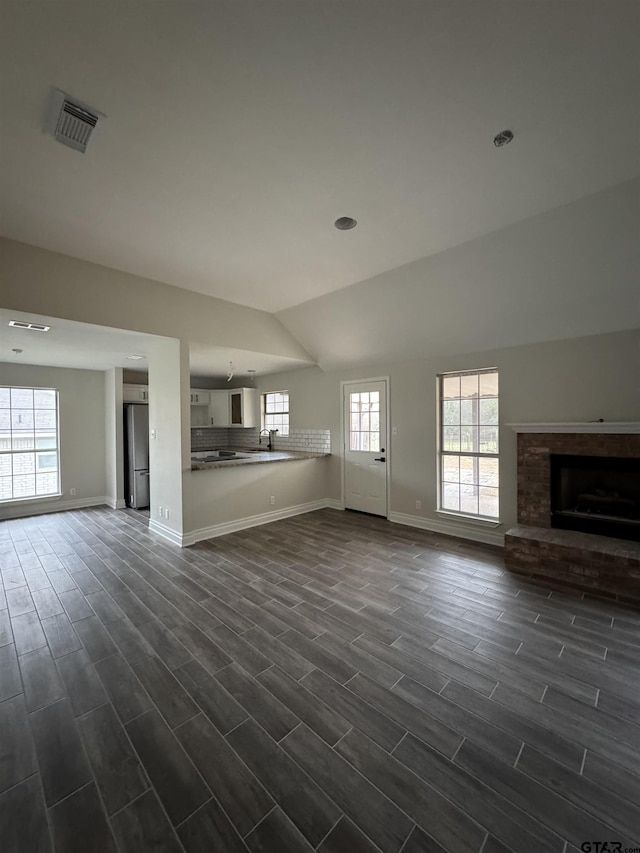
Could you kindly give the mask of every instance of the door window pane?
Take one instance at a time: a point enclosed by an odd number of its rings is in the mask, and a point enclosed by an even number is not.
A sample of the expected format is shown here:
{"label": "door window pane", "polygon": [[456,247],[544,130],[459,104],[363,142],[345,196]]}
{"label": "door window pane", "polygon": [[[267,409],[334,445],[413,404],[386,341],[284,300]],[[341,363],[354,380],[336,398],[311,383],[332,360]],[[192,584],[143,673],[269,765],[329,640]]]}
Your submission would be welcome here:
{"label": "door window pane", "polygon": [[380,392],[376,391],[369,392],[349,392],[349,411],[350,451],[379,452],[380,448]]}

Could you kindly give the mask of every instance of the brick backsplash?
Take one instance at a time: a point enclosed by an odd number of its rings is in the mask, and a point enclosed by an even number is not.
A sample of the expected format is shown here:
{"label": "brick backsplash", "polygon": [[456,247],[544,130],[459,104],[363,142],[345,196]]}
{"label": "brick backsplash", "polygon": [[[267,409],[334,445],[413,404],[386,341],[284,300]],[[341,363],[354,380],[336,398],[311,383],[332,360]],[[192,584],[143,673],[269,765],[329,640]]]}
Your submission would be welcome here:
{"label": "brick backsplash", "polygon": [[[253,448],[259,446],[259,430],[255,428],[236,428],[206,427],[192,427],[191,434],[191,449],[196,451],[231,448]],[[288,436],[275,435],[274,448],[281,450],[306,451],[321,453],[329,453],[331,445],[330,429],[291,429]],[[262,438],[263,445],[266,446],[268,439],[265,433]]]}

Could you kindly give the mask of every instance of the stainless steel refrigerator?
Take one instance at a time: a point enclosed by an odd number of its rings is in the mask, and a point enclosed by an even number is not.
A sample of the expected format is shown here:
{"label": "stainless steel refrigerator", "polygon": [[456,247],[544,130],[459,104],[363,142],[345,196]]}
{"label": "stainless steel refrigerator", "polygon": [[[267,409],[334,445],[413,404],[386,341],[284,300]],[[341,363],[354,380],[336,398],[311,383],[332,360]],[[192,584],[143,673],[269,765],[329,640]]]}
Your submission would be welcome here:
{"label": "stainless steel refrigerator", "polygon": [[127,506],[137,509],[150,507],[149,466],[149,427],[148,404],[127,404],[125,408],[125,445],[126,449],[125,488]]}

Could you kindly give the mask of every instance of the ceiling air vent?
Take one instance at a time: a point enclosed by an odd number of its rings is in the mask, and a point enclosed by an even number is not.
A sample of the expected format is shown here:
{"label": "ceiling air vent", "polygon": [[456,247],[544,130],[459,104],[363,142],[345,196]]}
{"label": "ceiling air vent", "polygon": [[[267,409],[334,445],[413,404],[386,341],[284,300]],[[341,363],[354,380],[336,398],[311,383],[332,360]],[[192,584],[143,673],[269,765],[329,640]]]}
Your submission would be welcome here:
{"label": "ceiling air vent", "polygon": [[13,320],[9,321],[8,325],[17,328],[33,330],[46,332],[50,330],[51,327],[46,325],[41,324],[22,321],[17,321]]}
{"label": "ceiling air vent", "polygon": [[99,121],[104,115],[92,107],[74,98],[59,90],[53,89],[49,117],[49,130],[57,141],[73,149],[84,153],[91,137]]}
{"label": "ceiling air vent", "polygon": [[55,138],[60,142],[74,149],[84,153],[91,135],[98,121],[98,116],[86,110],[69,100],[65,99],[59,117],[55,132]]}

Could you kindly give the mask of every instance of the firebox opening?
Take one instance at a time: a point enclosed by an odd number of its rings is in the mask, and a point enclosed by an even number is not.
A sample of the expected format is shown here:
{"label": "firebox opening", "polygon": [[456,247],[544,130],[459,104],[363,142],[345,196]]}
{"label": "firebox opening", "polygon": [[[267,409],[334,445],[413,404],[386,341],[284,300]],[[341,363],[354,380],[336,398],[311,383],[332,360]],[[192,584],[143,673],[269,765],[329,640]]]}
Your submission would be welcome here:
{"label": "firebox opening", "polygon": [[551,468],[551,527],[575,530],[626,539],[640,541],[640,459],[628,458],[563,455],[551,454],[550,458]]}

